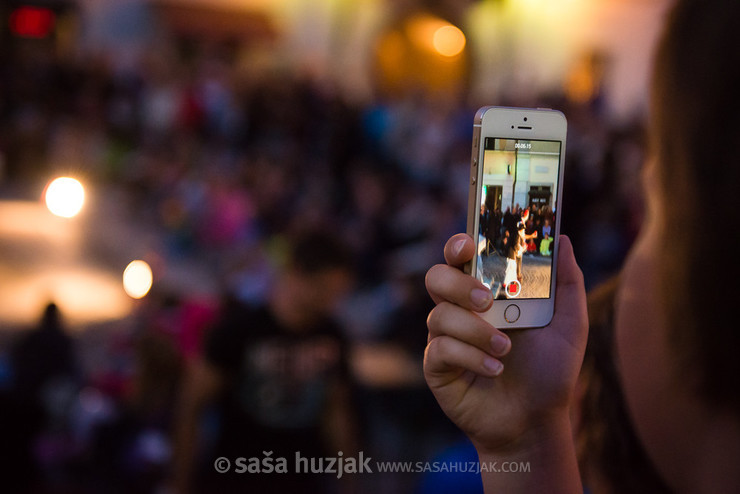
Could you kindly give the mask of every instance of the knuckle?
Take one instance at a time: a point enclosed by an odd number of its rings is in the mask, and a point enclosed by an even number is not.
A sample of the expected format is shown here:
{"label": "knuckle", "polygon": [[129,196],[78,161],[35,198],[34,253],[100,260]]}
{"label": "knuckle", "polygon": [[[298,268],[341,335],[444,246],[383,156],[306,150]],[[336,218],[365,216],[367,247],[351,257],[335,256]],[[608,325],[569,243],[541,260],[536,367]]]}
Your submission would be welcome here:
{"label": "knuckle", "polygon": [[445,358],[451,354],[452,344],[452,338],[446,335],[442,335],[434,339],[437,340],[436,345],[437,352],[440,357]]}
{"label": "knuckle", "polygon": [[438,312],[438,307],[440,306],[436,306],[429,312],[426,323],[428,330],[431,332],[435,330],[437,326]]}
{"label": "knuckle", "polygon": [[430,331],[438,332],[442,329],[445,318],[445,312],[450,304],[447,302],[442,302],[434,307],[430,312],[427,319],[427,326]]}
{"label": "knuckle", "polygon": [[434,285],[443,277],[448,267],[447,265],[443,264],[435,264],[428,270],[425,279],[427,286]]}
{"label": "knuckle", "polygon": [[424,356],[425,365],[428,360],[436,360],[438,356],[438,344],[437,340],[440,338],[434,337],[429,340],[425,349]]}
{"label": "knuckle", "polygon": [[439,359],[445,352],[445,340],[447,339],[442,336],[438,336],[431,339],[428,344],[426,350],[426,354],[431,357]]}

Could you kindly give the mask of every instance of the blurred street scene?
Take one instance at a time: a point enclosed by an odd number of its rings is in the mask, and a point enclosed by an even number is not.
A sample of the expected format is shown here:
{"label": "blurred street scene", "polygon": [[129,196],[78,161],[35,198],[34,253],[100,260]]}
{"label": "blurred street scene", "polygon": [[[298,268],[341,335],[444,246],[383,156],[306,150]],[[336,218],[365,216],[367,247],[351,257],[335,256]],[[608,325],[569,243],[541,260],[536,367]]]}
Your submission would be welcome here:
{"label": "blurred street scene", "polygon": [[[425,319],[431,307],[423,282],[426,269],[442,260],[442,247],[449,236],[465,229],[473,114],[483,105],[545,107],[563,110],[569,122],[561,232],[570,235],[589,287],[617,272],[642,218],[638,175],[645,156],[644,127],[651,51],[668,1],[568,0],[78,0],[11,0],[0,5],[0,436],[1,492],[82,493],[175,492],[176,428],[186,375],[216,354],[210,334],[232,315],[232,306],[270,307],[286,273],[315,274],[310,251],[293,252],[305,232],[329,232],[347,248],[352,280],[327,308],[340,333],[345,396],[353,432],[352,447],[382,461],[468,458],[472,448],[444,417],[423,382],[421,363],[427,336]],[[480,480],[471,475],[419,472],[369,474],[350,487],[329,478],[315,488],[328,492],[441,492],[453,480],[461,492],[481,492]],[[201,438],[192,464],[193,490],[207,492],[222,425],[228,421],[213,403],[197,420]],[[333,355],[333,344],[310,348]],[[51,184],[59,176],[77,181]]]}

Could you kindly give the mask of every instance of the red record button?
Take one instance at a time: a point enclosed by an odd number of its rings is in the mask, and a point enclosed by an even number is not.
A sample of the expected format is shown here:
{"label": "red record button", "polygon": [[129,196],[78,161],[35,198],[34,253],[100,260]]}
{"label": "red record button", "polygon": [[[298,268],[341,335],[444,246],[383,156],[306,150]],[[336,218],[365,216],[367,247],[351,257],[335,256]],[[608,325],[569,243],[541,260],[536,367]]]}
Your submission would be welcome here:
{"label": "red record button", "polygon": [[521,285],[518,280],[514,280],[509,283],[506,288],[506,294],[508,298],[514,298],[518,297],[521,292]]}

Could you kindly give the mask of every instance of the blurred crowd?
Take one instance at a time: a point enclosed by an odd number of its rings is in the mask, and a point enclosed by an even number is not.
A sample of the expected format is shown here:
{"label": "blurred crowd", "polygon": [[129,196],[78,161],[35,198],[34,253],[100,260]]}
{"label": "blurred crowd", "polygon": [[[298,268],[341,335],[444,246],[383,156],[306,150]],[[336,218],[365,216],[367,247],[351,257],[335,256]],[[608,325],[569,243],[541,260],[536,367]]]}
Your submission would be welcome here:
{"label": "blurred crowd", "polygon": [[490,209],[485,203],[481,209],[480,225],[481,223],[480,235],[485,238],[486,255],[490,254],[491,248],[498,252],[503,252],[509,238],[516,236],[511,232],[517,232],[517,224],[521,223],[526,240],[524,254],[542,255],[547,256],[552,254],[550,247],[552,240],[554,222],[554,213],[550,207],[533,204],[531,210],[526,207],[523,211],[519,204],[515,204],[514,208],[506,207],[503,213],[500,208]]}
{"label": "blurred crowd", "polygon": [[[439,261],[447,237],[465,229],[472,120],[476,108],[485,104],[544,106],[561,109],[569,119],[562,230],[571,237],[589,286],[617,271],[638,227],[641,213],[637,177],[645,150],[640,122],[614,123],[604,113],[598,97],[577,105],[557,93],[526,103],[502,96],[500,101],[474,102],[458,96],[417,93],[360,102],[346,100],[330,81],[312,77],[308,71],[277,69],[260,72],[237,70],[231,46],[184,44],[167,51],[155,50],[136,68],[118,66],[112,59],[79,60],[14,51],[0,51],[0,190],[7,194],[17,186],[58,171],[75,172],[90,182],[121,191],[125,216],[162,236],[162,263],[174,260],[204,267],[219,284],[216,294],[193,296],[186,287],[156,287],[120,331],[92,331],[73,339],[64,333],[57,307],[49,305],[39,327],[7,341],[0,373],[1,430],[15,432],[2,444],[15,454],[17,466],[4,465],[6,481],[20,492],[151,492],[166,485],[171,472],[173,423],[184,371],[202,355],[203,343],[228,300],[254,306],[267,303],[270,290],[284,266],[292,240],[307,230],[330,231],[348,246],[353,264],[353,285],[334,313],[350,346],[383,342],[420,367],[430,303],[422,279],[429,266]],[[359,448],[388,459],[426,459],[460,438],[442,416],[427,389],[399,375],[399,382],[376,386],[355,377],[355,414],[361,430]],[[405,492],[420,485],[415,477],[375,482]],[[539,212],[526,227],[542,233],[552,224]],[[218,426],[218,414],[203,417],[205,432]]]}

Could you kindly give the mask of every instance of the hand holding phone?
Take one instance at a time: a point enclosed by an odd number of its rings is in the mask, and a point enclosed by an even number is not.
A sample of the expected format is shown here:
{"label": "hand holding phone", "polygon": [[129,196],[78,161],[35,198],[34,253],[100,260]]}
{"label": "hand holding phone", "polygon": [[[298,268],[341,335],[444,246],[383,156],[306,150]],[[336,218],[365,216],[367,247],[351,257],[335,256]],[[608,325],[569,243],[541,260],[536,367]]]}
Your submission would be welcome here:
{"label": "hand holding phone", "polygon": [[[561,196],[562,160],[565,120],[560,117],[536,118],[536,125],[525,125],[532,115],[517,109],[498,109],[487,116],[488,109],[482,109],[477,122],[471,171],[471,194],[468,233],[453,236],[445,247],[446,264],[433,266],[427,273],[426,286],[436,305],[428,317],[429,338],[424,358],[425,379],[444,412],[474,443],[481,463],[517,460],[538,465],[525,475],[482,475],[486,489],[504,492],[533,492],[546,485],[559,492],[578,492],[582,490],[573,442],[569,413],[586,345],[588,323],[583,277],[576,263],[569,239],[557,235],[558,213],[543,231],[543,236],[555,238],[557,262],[549,261],[549,269],[536,287],[516,287],[521,274],[515,261],[525,242],[535,238],[527,213],[517,216],[490,209],[482,195],[503,203],[506,193],[516,197],[520,190],[505,178],[510,172],[551,177],[550,192]],[[491,266],[485,259],[508,249],[505,266],[490,279],[485,278]],[[520,139],[519,132],[509,133],[500,124],[515,126],[519,119],[523,122],[521,131],[538,129],[538,139]],[[522,315],[502,326],[494,323],[515,305]],[[547,203],[547,189],[531,189],[528,198]],[[480,231],[501,233],[492,247],[489,238],[479,238]],[[485,287],[491,282],[505,285],[507,291],[493,293]],[[517,159],[517,150],[535,151],[544,155]],[[500,331],[507,328],[545,326],[542,330]],[[553,160],[554,144],[543,146],[536,142],[549,140],[560,144]],[[559,214],[559,199],[550,196],[551,203]],[[497,117],[495,127],[485,124],[492,115]],[[489,187],[495,192],[491,197],[483,187]],[[547,130],[550,126],[560,130],[551,133]],[[559,274],[555,278],[555,267],[559,263]],[[513,140],[511,148],[502,141]],[[548,165],[558,169],[548,173]],[[516,298],[526,294],[532,298]]]}
{"label": "hand holding phone", "polygon": [[458,234],[450,239],[445,248],[446,264],[433,266],[427,274],[427,290],[437,304],[428,317],[429,339],[424,359],[425,379],[441,407],[451,420],[468,435],[478,450],[482,462],[489,455],[503,454],[507,461],[526,453],[527,447],[558,434],[572,445],[569,417],[570,401],[573,395],[585,349],[588,325],[583,277],[576,263],[570,241],[563,236],[559,253],[560,272],[557,282],[556,307],[552,321],[543,330],[522,330],[503,333],[479,316],[493,301],[479,306],[474,292],[483,286],[480,281],[462,272],[461,268],[476,255],[477,245],[467,234]]}

